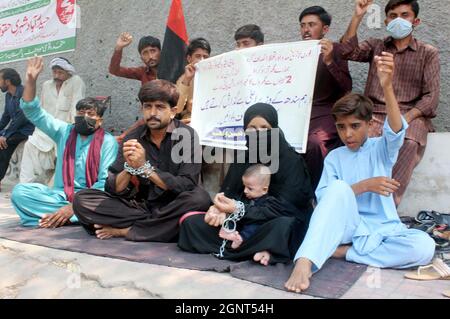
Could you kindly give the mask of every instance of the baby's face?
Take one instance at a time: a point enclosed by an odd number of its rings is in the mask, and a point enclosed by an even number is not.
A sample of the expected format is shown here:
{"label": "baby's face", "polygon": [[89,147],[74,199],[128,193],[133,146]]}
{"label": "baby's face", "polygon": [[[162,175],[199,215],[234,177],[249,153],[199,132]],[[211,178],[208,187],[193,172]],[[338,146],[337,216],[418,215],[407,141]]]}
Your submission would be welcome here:
{"label": "baby's face", "polygon": [[255,176],[249,176],[247,177],[243,177],[243,183],[245,187],[244,189],[244,193],[247,198],[251,200],[254,199],[259,198],[267,194],[268,191],[268,187],[262,184],[260,180]]}

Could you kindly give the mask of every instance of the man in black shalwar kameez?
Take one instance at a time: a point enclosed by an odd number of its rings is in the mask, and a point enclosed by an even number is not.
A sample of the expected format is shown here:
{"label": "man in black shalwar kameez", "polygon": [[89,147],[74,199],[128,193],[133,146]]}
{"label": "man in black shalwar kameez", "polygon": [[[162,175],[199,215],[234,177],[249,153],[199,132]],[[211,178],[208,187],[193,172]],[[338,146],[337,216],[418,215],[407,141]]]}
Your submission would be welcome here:
{"label": "man in black shalwar kameez", "polygon": [[144,85],[139,92],[145,124],[133,130],[125,137],[116,161],[109,169],[109,174],[105,187],[105,191],[91,190],[82,191],[77,194],[74,201],[74,211],[83,227],[92,235],[96,235],[100,240],[115,237],[123,237],[132,241],[176,242],[179,234],[179,218],[187,212],[198,210],[202,211],[207,210],[211,203],[208,193],[197,185],[201,168],[201,149],[195,136],[195,131],[174,118],[176,114],[176,107],[179,95],[174,85],[164,80],[155,80]]}

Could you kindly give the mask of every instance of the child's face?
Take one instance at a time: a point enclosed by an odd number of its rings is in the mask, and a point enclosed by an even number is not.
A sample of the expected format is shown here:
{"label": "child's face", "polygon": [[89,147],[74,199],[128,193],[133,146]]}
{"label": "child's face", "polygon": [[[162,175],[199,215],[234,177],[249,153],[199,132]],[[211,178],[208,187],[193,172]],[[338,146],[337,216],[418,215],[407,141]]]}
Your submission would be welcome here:
{"label": "child's face", "polygon": [[262,184],[260,180],[255,176],[249,176],[247,177],[243,177],[244,191],[245,196],[249,199],[254,199],[259,198],[267,194],[268,190],[268,187]]}
{"label": "child's face", "polygon": [[353,151],[357,151],[364,144],[368,138],[369,129],[372,125],[372,121],[367,121],[359,119],[354,115],[348,116],[342,116],[337,118],[336,122],[336,126],[339,136],[344,144]]}

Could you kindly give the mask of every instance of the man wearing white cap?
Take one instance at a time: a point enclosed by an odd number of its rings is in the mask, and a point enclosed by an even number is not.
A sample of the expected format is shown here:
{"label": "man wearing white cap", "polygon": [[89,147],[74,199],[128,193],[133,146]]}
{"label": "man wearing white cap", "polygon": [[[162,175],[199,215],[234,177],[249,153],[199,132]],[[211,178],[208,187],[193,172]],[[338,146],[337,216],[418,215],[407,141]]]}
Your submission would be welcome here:
{"label": "man wearing white cap", "polygon": [[[56,118],[69,123],[73,123],[76,115],[76,104],[85,97],[85,85],[82,79],[77,75],[74,67],[67,59],[58,57],[52,60],[50,65],[54,79],[44,82],[41,94],[41,102],[43,109]],[[25,145],[21,166],[20,175],[20,183],[37,183],[48,184],[54,174],[56,153],[56,145],[49,137],[37,128]]]}

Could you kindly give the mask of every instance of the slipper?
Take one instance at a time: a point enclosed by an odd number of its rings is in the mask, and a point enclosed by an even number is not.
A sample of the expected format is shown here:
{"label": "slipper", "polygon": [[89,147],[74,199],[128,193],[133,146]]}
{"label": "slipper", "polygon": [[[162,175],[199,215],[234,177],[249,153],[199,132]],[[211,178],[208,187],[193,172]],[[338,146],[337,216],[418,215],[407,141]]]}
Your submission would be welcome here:
{"label": "slipper", "polygon": [[436,227],[436,223],[428,221],[420,224],[416,224],[410,227],[412,229],[420,230],[429,234],[432,234]]}
{"label": "slipper", "polygon": [[418,223],[435,222],[435,217],[432,213],[432,211],[420,211],[416,217],[415,219]]}
{"label": "slipper", "polygon": [[431,265],[423,266],[419,267],[417,271],[410,272],[405,274],[404,277],[408,279],[424,281],[435,280],[450,280],[450,267],[444,263],[442,259],[436,258]]}
{"label": "slipper", "polygon": [[448,298],[450,298],[450,290],[446,290],[448,291],[445,291],[441,294],[444,294],[442,295]]}
{"label": "slipper", "polygon": [[414,217],[406,216],[402,216],[401,218],[400,216],[400,221],[404,224],[409,228],[413,226],[416,222],[415,218]]}
{"label": "slipper", "polygon": [[438,238],[450,241],[450,231],[440,231],[437,229],[436,228],[433,232],[433,236],[434,236]]}

